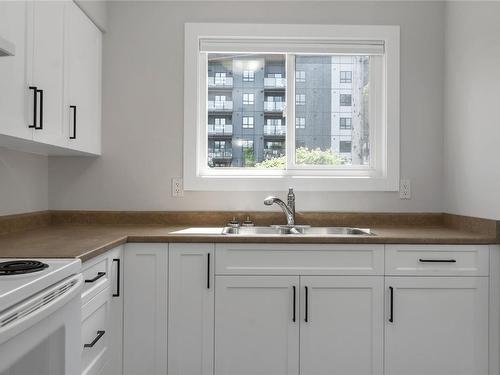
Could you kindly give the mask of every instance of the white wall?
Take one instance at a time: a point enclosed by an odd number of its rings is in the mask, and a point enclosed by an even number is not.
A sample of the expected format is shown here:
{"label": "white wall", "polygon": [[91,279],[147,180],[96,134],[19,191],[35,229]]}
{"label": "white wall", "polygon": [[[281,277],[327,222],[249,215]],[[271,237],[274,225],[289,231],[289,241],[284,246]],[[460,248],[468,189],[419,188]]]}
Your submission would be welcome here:
{"label": "white wall", "polygon": [[115,2],[108,4],[108,31],[104,37],[103,104],[103,156],[96,159],[74,158],[51,158],[49,162],[50,192],[49,202],[51,209],[175,210],[237,209],[268,210],[262,203],[265,193],[246,193],[186,192],[185,198],[171,198],[170,179],[182,173],[183,101],[183,23],[188,22],[236,22],[378,24],[401,24],[401,176],[412,180],[413,200],[400,201],[398,193],[308,193],[298,192],[298,210],[393,211],[443,211],[442,201],[442,150],[444,39],[444,3],[406,2],[257,2],[183,2]]}
{"label": "white wall", "polygon": [[0,148],[0,215],[5,215],[44,210],[48,210],[48,157],[24,153]]}
{"label": "white wall", "polygon": [[446,4],[446,66],[445,95],[446,99],[445,122],[445,190],[446,210],[451,213],[461,214],[496,219],[500,219],[500,3],[496,2],[481,3],[475,2],[468,3],[459,2]]}

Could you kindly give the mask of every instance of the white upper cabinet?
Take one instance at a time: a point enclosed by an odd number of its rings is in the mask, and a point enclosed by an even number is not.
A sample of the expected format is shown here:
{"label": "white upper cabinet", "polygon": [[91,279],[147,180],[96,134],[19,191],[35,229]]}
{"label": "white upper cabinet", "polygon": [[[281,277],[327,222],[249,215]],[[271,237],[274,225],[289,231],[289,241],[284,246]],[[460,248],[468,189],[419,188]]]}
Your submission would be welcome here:
{"label": "white upper cabinet", "polygon": [[26,70],[26,58],[27,48],[26,43],[27,21],[27,3],[20,1],[0,1],[0,35],[7,40],[15,45],[15,56],[0,57],[0,133],[12,137],[27,139],[31,139],[33,130],[28,125],[27,110],[28,92]]}
{"label": "white upper cabinet", "polygon": [[65,41],[65,96],[63,116],[64,131],[67,137],[69,147],[73,149],[94,154],[100,154],[101,150],[101,72],[102,38],[101,32],[97,28],[75,3],[71,2],[67,7]]}
{"label": "white upper cabinet", "polygon": [[383,342],[384,328],[383,321],[384,311],[383,298],[384,278],[379,276],[301,276],[300,351],[300,375],[357,375],[362,374],[383,375]]}
{"label": "white upper cabinet", "polygon": [[386,281],[387,309],[385,339],[385,375],[488,375],[488,277],[387,277]]}
{"label": "white upper cabinet", "polygon": [[0,35],[16,45],[16,55],[0,58],[0,81],[2,85],[0,96],[0,145],[24,151],[52,155],[101,154],[101,51],[102,37],[101,33],[82,11],[71,0],[53,1],[35,1],[0,2]]}
{"label": "white upper cabinet", "polygon": [[28,6],[29,11],[28,24],[28,50],[33,53],[27,55],[28,87],[36,87],[36,116],[34,136],[35,141],[57,146],[65,146],[64,131],[62,125],[62,110],[64,90],[64,29],[66,1],[29,1]]}

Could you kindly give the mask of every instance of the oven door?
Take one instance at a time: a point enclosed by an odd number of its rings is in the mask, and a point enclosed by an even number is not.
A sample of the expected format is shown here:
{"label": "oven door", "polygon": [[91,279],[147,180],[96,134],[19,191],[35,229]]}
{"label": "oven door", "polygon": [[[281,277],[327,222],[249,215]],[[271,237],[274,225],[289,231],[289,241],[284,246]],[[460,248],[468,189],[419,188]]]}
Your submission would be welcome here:
{"label": "oven door", "polygon": [[80,371],[81,349],[81,299],[82,275],[78,274],[70,277],[50,287],[1,313],[0,318],[0,375],[77,375]]}

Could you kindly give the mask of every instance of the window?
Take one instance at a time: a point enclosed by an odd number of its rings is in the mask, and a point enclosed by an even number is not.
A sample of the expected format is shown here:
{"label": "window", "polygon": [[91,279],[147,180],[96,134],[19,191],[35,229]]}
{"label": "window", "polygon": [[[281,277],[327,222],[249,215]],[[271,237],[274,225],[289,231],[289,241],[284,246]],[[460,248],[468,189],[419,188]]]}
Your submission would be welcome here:
{"label": "window", "polygon": [[216,125],[225,125],[226,123],[226,119],[224,118],[215,118],[214,123]]}
{"label": "window", "polygon": [[254,94],[252,93],[244,93],[243,96],[243,104],[246,105],[253,105],[254,103]]}
{"label": "window", "polygon": [[[185,24],[185,82],[184,181],[186,190],[281,190],[290,185],[298,189],[327,191],[344,190],[397,190],[399,178],[399,26],[277,25],[210,24]],[[214,117],[225,117],[228,131],[224,133],[224,146],[214,144],[220,137],[208,133],[207,121],[212,121]],[[214,72],[225,72],[234,83],[229,90],[210,83]],[[237,82],[254,82],[251,87],[237,86]],[[224,158],[214,156],[215,150],[224,150]],[[241,127],[233,128],[234,119],[241,121]],[[253,151],[243,153],[242,149],[249,149]]]}
{"label": "window", "polygon": [[350,118],[340,118],[340,129],[352,129],[352,119]]}
{"label": "window", "polygon": [[352,95],[350,94],[340,94],[340,106],[351,106],[352,104]]}
{"label": "window", "polygon": [[339,148],[340,153],[351,153],[352,149],[352,142],[350,141],[340,141]]}
{"label": "window", "polygon": [[306,97],[306,95],[304,94],[296,94],[296,105],[305,105]]}
{"label": "window", "polygon": [[341,71],[340,74],[340,83],[352,83],[352,71]]}
{"label": "window", "polygon": [[244,116],[242,119],[242,127],[246,129],[253,129],[254,127],[254,117],[252,116]]}
{"label": "window", "polygon": [[305,117],[296,117],[296,128],[299,129],[304,129],[305,127]]}
{"label": "window", "polygon": [[244,70],[243,73],[243,81],[246,82],[253,82],[255,78],[255,72],[251,70]]}

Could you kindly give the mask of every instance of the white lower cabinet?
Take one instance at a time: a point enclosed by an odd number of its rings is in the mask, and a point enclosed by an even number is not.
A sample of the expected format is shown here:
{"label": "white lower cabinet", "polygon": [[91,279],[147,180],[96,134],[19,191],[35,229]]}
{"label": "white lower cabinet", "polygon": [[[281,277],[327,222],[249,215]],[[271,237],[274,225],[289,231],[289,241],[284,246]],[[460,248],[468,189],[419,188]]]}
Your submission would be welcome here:
{"label": "white lower cabinet", "polygon": [[169,310],[168,317],[168,375],[213,375],[214,315],[214,244],[169,244]]}
{"label": "white lower cabinet", "polygon": [[383,323],[384,309],[383,301],[384,295],[384,276],[304,276],[300,278],[301,290],[300,357],[300,375],[383,375],[383,341],[384,327]]}
{"label": "white lower cabinet", "polygon": [[298,298],[299,276],[219,276],[216,280],[215,335],[215,375],[248,375],[252,374],[271,375],[290,375],[299,374],[299,331]]}
{"label": "white lower cabinet", "polygon": [[385,336],[385,375],[488,375],[488,277],[386,277],[387,310]]}
{"label": "white lower cabinet", "polygon": [[146,375],[167,374],[167,300],[168,244],[147,244],[129,243],[125,245],[124,256],[124,292],[123,373],[127,375]]}

